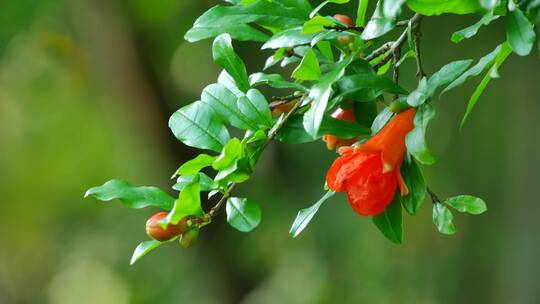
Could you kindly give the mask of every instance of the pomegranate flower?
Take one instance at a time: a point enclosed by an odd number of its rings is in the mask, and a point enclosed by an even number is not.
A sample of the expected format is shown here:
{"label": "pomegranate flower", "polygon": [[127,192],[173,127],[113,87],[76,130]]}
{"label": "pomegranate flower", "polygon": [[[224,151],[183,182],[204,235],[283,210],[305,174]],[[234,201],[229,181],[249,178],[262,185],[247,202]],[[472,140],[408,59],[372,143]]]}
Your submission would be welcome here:
{"label": "pomegranate flower", "polygon": [[[349,146],[358,141],[358,137],[347,139],[337,137],[333,135],[327,134],[322,137],[322,140],[326,143],[328,150],[332,150],[344,146]],[[356,120],[353,109],[349,109],[345,110],[339,108],[333,112],[331,116],[337,119],[354,123],[356,123]]]}
{"label": "pomegranate flower", "polygon": [[405,137],[414,127],[414,118],[416,110],[412,108],[398,114],[379,132],[369,140],[357,147],[343,147],[337,151],[342,155],[336,159],[327,173],[326,180],[329,188],[336,192],[346,192],[350,204],[354,211],[361,215],[368,216],[375,216],[383,212],[388,204],[393,200],[397,187],[399,187],[401,195],[408,195],[408,189],[401,176],[400,169],[406,150]]}

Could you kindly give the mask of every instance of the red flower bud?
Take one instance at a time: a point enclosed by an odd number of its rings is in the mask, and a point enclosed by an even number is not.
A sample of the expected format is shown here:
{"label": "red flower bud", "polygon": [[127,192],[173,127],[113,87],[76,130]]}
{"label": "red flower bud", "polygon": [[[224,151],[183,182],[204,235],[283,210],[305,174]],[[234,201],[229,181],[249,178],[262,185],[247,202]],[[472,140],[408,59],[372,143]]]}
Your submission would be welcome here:
{"label": "red flower bud", "polygon": [[406,195],[408,191],[400,172],[400,167],[406,151],[405,140],[406,135],[414,128],[414,118],[416,110],[412,108],[398,114],[379,132],[373,137],[358,147],[344,147],[338,150],[343,155],[336,159],[328,171],[326,179],[329,188],[336,192],[346,192],[350,204],[354,211],[365,216],[375,216],[381,213],[392,200],[395,194],[396,189],[399,185],[401,195]]}
{"label": "red flower bud", "polygon": [[166,241],[171,239],[174,237],[183,233],[187,230],[187,217],[183,217],[177,225],[168,224],[164,230],[158,222],[168,216],[168,212],[158,212],[149,218],[146,223],[146,232],[148,236],[156,240],[161,241]]}
{"label": "red flower bud", "polygon": [[348,27],[350,27],[354,26],[354,22],[353,21],[349,16],[341,14],[335,14],[333,17],[340,22],[344,24]]}
{"label": "red flower bud", "polygon": [[[347,139],[339,138],[333,135],[327,134],[322,137],[322,140],[326,143],[328,150],[332,150],[344,146],[349,146],[358,141],[358,137]],[[353,109],[349,109],[345,110],[339,108],[333,112],[331,116],[337,119],[346,121],[354,123],[357,121],[356,120]]]}

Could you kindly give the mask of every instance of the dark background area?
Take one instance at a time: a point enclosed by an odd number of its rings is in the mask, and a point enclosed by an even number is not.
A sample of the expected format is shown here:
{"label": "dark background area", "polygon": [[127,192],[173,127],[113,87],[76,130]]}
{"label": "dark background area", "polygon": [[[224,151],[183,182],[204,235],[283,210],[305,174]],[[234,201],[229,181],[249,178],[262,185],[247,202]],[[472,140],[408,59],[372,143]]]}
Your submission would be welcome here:
{"label": "dark background area", "polygon": [[[293,240],[287,233],[298,210],[312,204],[321,196],[325,172],[336,155],[320,142],[296,146],[273,143],[266,151],[252,180],[238,188],[238,193],[261,204],[264,220],[254,232],[245,235],[228,226],[223,215],[203,231],[196,246],[186,251],[174,243],[157,249],[132,267],[127,264],[137,243],[145,239],[144,222],[155,210],[130,210],[116,202],[104,203],[82,198],[86,189],[118,176],[136,185],[154,185],[170,190],[172,171],[196,153],[176,140],[167,127],[168,117],[181,106],[196,100],[205,86],[216,81],[219,69],[212,61],[210,40],[189,44],[182,37],[196,18],[218,1],[160,0],[156,1],[134,0],[117,1],[93,0],[63,1],[9,0],[0,8],[0,303],[453,303],[540,303],[540,237],[539,205],[540,147],[538,132],[540,125],[540,63],[537,52],[526,58],[512,55],[500,70],[501,78],[491,83],[461,133],[458,125],[478,78],[434,103],[439,113],[429,131],[429,141],[440,162],[424,170],[428,183],[441,197],[470,194],[485,198],[489,211],[482,216],[454,215],[458,233],[451,237],[439,234],[432,223],[430,202],[426,200],[420,214],[405,217],[405,244],[397,247],[385,239],[368,219],[353,214],[343,195],[337,195],[324,205],[304,234]],[[443,16],[424,19],[422,41],[425,70],[430,74],[451,60],[482,57],[506,39],[503,19],[495,22],[473,39],[456,45],[449,41],[452,32],[476,22],[477,16]],[[247,64],[249,73],[261,70],[269,53],[260,51],[258,44],[235,42],[235,47]],[[401,73],[404,87],[415,88],[413,60],[406,62]],[[355,2],[344,6],[330,5],[323,11],[328,14],[343,13],[355,16]]]}

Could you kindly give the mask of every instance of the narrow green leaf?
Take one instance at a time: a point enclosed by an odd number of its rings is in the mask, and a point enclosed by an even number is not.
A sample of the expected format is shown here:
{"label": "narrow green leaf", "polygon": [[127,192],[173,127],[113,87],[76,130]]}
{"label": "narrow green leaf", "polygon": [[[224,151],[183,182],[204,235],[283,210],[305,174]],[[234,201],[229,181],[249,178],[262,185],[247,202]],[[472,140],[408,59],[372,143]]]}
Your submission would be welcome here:
{"label": "narrow green leaf", "polygon": [[418,88],[409,95],[407,99],[408,104],[413,107],[417,107],[422,104],[432,96],[433,96],[438,88],[452,82],[466,71],[471,64],[473,60],[460,60],[458,61],[454,61],[445,65],[438,71],[431,76],[427,81],[423,78],[419,84]]}
{"label": "narrow green leaf", "polygon": [[371,127],[372,133],[372,135],[374,135],[380,131],[386,124],[391,118],[394,114],[394,112],[390,111],[387,107],[382,110],[379,113],[375,118]]}
{"label": "narrow green leaf", "polygon": [[444,13],[461,14],[469,14],[474,13],[482,9],[478,0],[407,0],[406,2],[410,9],[415,12],[426,16],[439,15]]}
{"label": "narrow green leaf", "polygon": [[369,0],[359,0],[358,8],[357,13],[356,25],[359,26],[364,26],[366,23],[366,15],[367,9],[369,2]]}
{"label": "narrow green leaf", "polygon": [[193,159],[186,162],[177,170],[177,174],[180,175],[193,175],[197,174],[200,170],[204,168],[212,165],[216,158],[215,156],[211,156],[203,153],[199,155]]}
{"label": "narrow green leaf", "polygon": [[319,41],[321,42],[316,43],[316,45],[320,51],[320,52],[324,57],[332,62],[334,62],[334,55],[332,50],[332,46],[330,42],[328,41]]}
{"label": "narrow green leaf", "polygon": [[229,34],[222,34],[214,39],[212,50],[214,62],[224,68],[231,76],[234,79],[236,84],[241,91],[245,92],[250,88],[249,84],[246,68],[243,61],[241,59],[235,52],[232,46],[231,37]]}
{"label": "narrow green leaf", "polygon": [[114,199],[118,199],[128,207],[137,209],[151,206],[160,208],[166,210],[170,210],[174,203],[174,199],[165,192],[159,189],[159,188],[146,186],[136,187],[131,186],[127,181],[119,179],[113,179],[100,186],[91,188],[85,193],[84,198],[91,196],[102,201],[109,201]]}
{"label": "narrow green leaf", "polygon": [[313,137],[317,137],[328,103],[330,96],[332,93],[332,85],[344,75],[345,69],[351,62],[354,55],[346,57],[338,63],[335,66],[332,70],[321,77],[320,81],[313,86],[310,91],[309,96],[312,100],[310,109],[304,114],[304,127],[308,134],[309,134]]}
{"label": "narrow green leaf", "polygon": [[293,237],[297,237],[307,226],[314,216],[318,211],[321,205],[332,196],[336,193],[329,191],[322,197],[316,203],[309,207],[299,211],[291,227],[289,233]]}
{"label": "narrow green leaf", "polygon": [[219,152],[223,146],[229,139],[229,135],[227,130],[220,119],[216,119],[215,114],[209,106],[201,102],[194,102],[180,109],[172,115],[169,121],[169,127],[177,138],[185,144],[189,146],[201,149],[208,149]]}
{"label": "narrow green leaf", "polygon": [[479,21],[472,25],[466,28],[459,31],[453,33],[451,37],[451,41],[455,43],[460,43],[463,39],[467,39],[472,37],[476,35],[481,27],[489,24],[493,21],[499,18],[499,16],[494,16],[493,12],[489,12],[483,16]]}
{"label": "narrow green leaf", "polygon": [[426,133],[428,124],[435,116],[435,110],[431,104],[427,103],[418,108],[414,120],[415,128],[406,135],[406,146],[409,153],[413,155],[416,160],[422,164],[427,165],[431,165],[436,162],[436,158],[429,149],[426,143]]}
{"label": "narrow green leaf", "polygon": [[130,265],[132,265],[139,260],[148,253],[158,247],[165,243],[164,242],[160,242],[156,240],[147,240],[149,241],[144,241],[139,244],[136,248],[132,256],[130,263]]}
{"label": "narrow green leaf", "polygon": [[286,48],[293,47],[299,45],[308,44],[311,42],[315,35],[314,33],[310,34],[303,34],[301,28],[290,28],[279,32],[272,36],[260,49],[271,49]]}
{"label": "narrow green leaf", "polygon": [[403,228],[402,211],[402,207],[397,195],[392,202],[387,206],[384,212],[372,218],[373,222],[386,238],[396,244],[401,244],[403,241]]}
{"label": "narrow green leaf", "polygon": [[447,205],[455,209],[460,212],[465,212],[471,214],[476,215],[484,213],[487,209],[485,202],[480,198],[468,195],[462,195],[454,197],[444,200],[442,203]]}
{"label": "narrow green leaf", "polygon": [[502,45],[498,45],[496,49],[480,59],[477,64],[465,72],[459,77],[452,82],[441,92],[441,96],[446,92],[461,85],[467,81],[467,80],[480,74],[485,68],[493,63],[496,57],[502,50]]}
{"label": "narrow green leaf", "polygon": [[274,88],[283,89],[292,89],[307,92],[307,88],[300,84],[288,81],[279,74],[272,74],[256,73],[249,76],[249,81],[251,86],[254,87],[261,85],[267,85]]}
{"label": "narrow green leaf", "polygon": [[520,56],[525,56],[530,53],[536,40],[536,35],[534,31],[534,27],[525,15],[513,1],[508,1],[508,8],[509,10],[506,17],[506,21],[507,39],[513,51]]}
{"label": "narrow green leaf", "polygon": [[201,40],[215,37],[221,34],[226,33],[230,35],[234,39],[242,41],[254,41],[263,42],[269,39],[268,35],[246,24],[228,24],[230,25],[219,26],[221,27],[209,26],[195,26],[192,28],[185,34],[184,39],[190,42],[195,42]]}
{"label": "narrow green leaf", "polygon": [[301,80],[317,80],[320,78],[321,74],[319,63],[315,54],[313,50],[310,49],[304,56],[301,62],[293,72],[291,77]]}
{"label": "narrow green leaf", "polygon": [[312,18],[317,15],[318,12],[331,1],[327,0],[322,2],[310,12],[309,17]]}
{"label": "narrow green leaf", "polygon": [[200,196],[200,192],[199,175],[195,175],[195,177],[192,182],[184,187],[180,193],[179,198],[175,200],[173,208],[166,217],[161,224],[166,227],[167,224],[171,224],[176,225],[183,217],[191,215],[198,216],[203,216],[204,212],[201,206]]}
{"label": "narrow green leaf", "polygon": [[465,122],[469,116],[480,97],[493,77],[493,76],[498,74],[496,72],[500,66],[512,52],[508,42],[504,42],[502,46],[501,52],[496,56],[495,62],[488,71],[482,80],[473,93],[468,103],[466,111],[462,120],[460,124],[460,129],[462,129]]}
{"label": "narrow green leaf", "polygon": [[[320,127],[317,139],[324,135],[329,134],[342,138],[352,138],[363,135],[368,135],[372,132],[369,128],[353,123],[336,119],[326,114]],[[313,137],[306,132],[303,126],[303,122],[302,117],[298,115],[293,117],[280,131],[277,136],[277,139],[283,142],[291,144],[297,144],[315,141]]]}
{"label": "narrow green leaf", "polygon": [[456,230],[453,221],[453,215],[449,209],[443,205],[439,203],[435,203],[433,206],[433,220],[435,225],[440,233],[444,234],[449,235],[455,234]]}
{"label": "narrow green leaf", "polygon": [[401,200],[405,209],[408,213],[412,215],[416,214],[425,198],[426,194],[426,187],[425,183],[424,178],[420,169],[415,160],[410,157],[406,157],[401,167],[401,173],[404,181],[408,188],[409,192],[406,196],[402,196]]}
{"label": "narrow green leaf", "polygon": [[238,230],[242,232],[247,232],[251,231],[256,228],[259,224],[261,220],[261,211],[258,205],[244,198],[230,197],[227,201],[226,208],[227,218],[227,222],[233,227]]}

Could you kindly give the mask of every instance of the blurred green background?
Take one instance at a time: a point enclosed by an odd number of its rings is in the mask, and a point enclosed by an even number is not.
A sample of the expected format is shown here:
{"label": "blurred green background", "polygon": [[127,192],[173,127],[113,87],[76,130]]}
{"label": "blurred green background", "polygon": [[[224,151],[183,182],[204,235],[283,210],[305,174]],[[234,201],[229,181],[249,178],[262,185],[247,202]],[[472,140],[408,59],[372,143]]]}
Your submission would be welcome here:
{"label": "blurred green background", "polygon": [[[250,197],[263,207],[263,222],[253,233],[243,234],[229,227],[223,215],[203,232],[197,245],[188,251],[173,244],[157,249],[132,267],[128,263],[134,247],[145,238],[144,222],[155,210],[129,210],[117,202],[103,203],[82,197],[86,189],[114,177],[124,178],[136,185],[155,185],[170,190],[170,173],[196,152],[178,143],[167,127],[168,116],[181,106],[197,99],[203,87],[216,81],[219,70],[211,58],[211,40],[188,45],[182,37],[195,18],[218,1],[170,0],[75,0],[7,0],[0,5],[0,196],[0,303],[344,303],[540,303],[540,210],[538,181],[540,177],[540,62],[536,53],[528,58],[513,56],[500,68],[501,79],[493,81],[461,133],[457,128],[476,80],[444,96],[436,105],[439,115],[430,129],[430,143],[441,161],[424,171],[430,185],[442,198],[464,193],[480,196],[488,202],[488,212],[480,216],[456,215],[457,235],[450,237],[438,234],[431,220],[431,204],[427,199],[419,215],[405,218],[405,244],[398,247],[385,240],[369,220],[353,213],[341,194],[326,203],[306,231],[294,241],[287,232],[298,210],[312,204],[321,194],[325,172],[335,156],[321,142],[298,146],[271,144],[251,181],[237,189],[239,194]],[[503,20],[498,20],[475,38],[457,45],[450,43],[451,33],[472,23],[478,16],[444,16],[424,19],[423,28],[423,56],[428,74],[452,59],[479,58],[505,39]],[[235,42],[251,73],[261,69],[269,52],[261,52],[256,44]],[[403,68],[402,80],[409,89],[414,87],[414,63],[410,60]],[[325,12],[355,14],[352,6],[328,6]]]}

